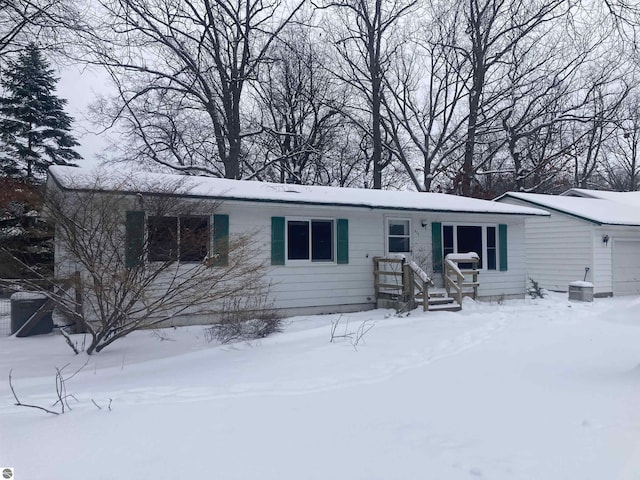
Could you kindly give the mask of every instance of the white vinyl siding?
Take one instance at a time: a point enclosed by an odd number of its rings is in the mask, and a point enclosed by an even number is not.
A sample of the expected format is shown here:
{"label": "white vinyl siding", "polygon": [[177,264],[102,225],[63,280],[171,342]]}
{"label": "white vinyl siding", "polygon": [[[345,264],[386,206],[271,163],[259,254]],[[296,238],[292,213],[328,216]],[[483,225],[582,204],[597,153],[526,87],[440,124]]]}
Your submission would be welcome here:
{"label": "white vinyl siding", "polygon": [[[593,224],[570,216],[552,211],[550,217],[528,217],[526,223],[527,263],[527,276],[538,282],[542,288],[555,291],[567,291],[569,283],[578,280],[583,280],[585,275],[585,267],[589,268],[588,281],[593,281],[592,243]],[[506,198],[503,202],[518,205],[530,205],[528,203]]]}
{"label": "white vinyl siding", "polygon": [[[479,285],[478,294],[481,299],[491,299],[517,297],[523,297],[525,293],[525,225],[525,216],[510,216],[454,213],[427,214],[417,215],[414,224],[421,225],[423,220],[428,220],[429,224],[433,222],[440,222],[441,224],[492,225],[506,224],[508,237],[507,246],[508,271],[492,270],[483,270],[478,277]],[[414,228],[414,232],[422,229],[421,239],[414,241],[414,245],[419,242],[431,252],[431,233],[429,228]],[[430,269],[426,272],[432,276],[437,286],[442,286],[442,273],[435,273]],[[431,256],[429,252],[429,263]]]}
{"label": "white vinyl siding", "polygon": [[[233,221],[230,225],[230,235],[252,231],[256,232],[254,236],[255,244],[262,248],[256,252],[256,257],[270,263],[271,236],[270,217],[279,216],[288,219],[314,219],[343,218],[349,221],[349,264],[340,264],[335,261],[335,243],[333,253],[334,261],[319,262],[303,261],[287,261],[286,265],[270,267],[267,280],[272,283],[270,295],[277,309],[305,309],[309,312],[335,310],[327,307],[341,306],[348,310],[350,306],[362,308],[373,307],[375,303],[373,287],[373,255],[382,255],[384,250],[384,242],[375,219],[381,217],[371,212],[311,206],[304,206],[243,202],[224,202],[224,209]],[[334,238],[336,227],[333,220]]]}
{"label": "white vinyl siding", "polygon": [[[492,270],[485,270],[480,273],[478,277],[480,283],[478,294],[480,298],[490,298],[495,299],[503,297],[507,298],[512,297],[523,297],[526,283],[525,225],[523,217],[519,217],[517,221],[505,222],[503,218],[499,223],[507,223],[508,226],[507,231],[508,238],[507,247],[508,271]],[[495,220],[498,224],[499,219]]]}
{"label": "white vinyl siding", "polygon": [[[604,226],[593,228],[593,267],[590,281],[594,284],[594,293],[601,295],[610,295],[613,291],[613,276],[612,267],[614,242],[612,236],[614,230],[618,231],[618,228],[608,228]],[[609,240],[606,246],[602,240],[603,235],[609,235]]]}
{"label": "white vinyl siding", "polygon": [[431,267],[431,233],[430,226],[432,221],[475,224],[508,224],[509,271],[505,272],[496,271],[480,273],[480,298],[523,297],[525,288],[524,231],[524,217],[457,213],[453,214],[413,212],[400,216],[398,212],[334,207],[256,204],[236,202],[225,202],[224,211],[231,217],[231,235],[247,230],[258,230],[255,239],[257,245],[262,245],[261,258],[270,262],[270,220],[272,216],[283,216],[287,218],[344,218],[349,220],[349,264],[343,265],[332,263],[296,264],[292,262],[282,266],[271,266],[267,279],[272,282],[271,295],[275,307],[295,313],[336,311],[360,308],[373,308],[375,301],[373,282],[373,257],[386,255],[388,218],[410,219],[411,251],[406,255],[421,265],[436,282],[441,282],[441,274],[433,274]]}
{"label": "white vinyl siding", "polygon": [[[441,212],[410,212],[364,208],[306,205],[295,205],[235,200],[218,204],[211,202],[216,214],[228,215],[230,243],[239,235],[250,234],[252,252],[255,260],[264,262],[268,267],[264,280],[271,285],[267,302],[287,315],[361,310],[375,307],[373,279],[373,258],[386,254],[387,218],[404,218],[410,221],[410,251],[405,254],[421,266],[437,282],[442,282],[441,274],[433,274],[431,258],[432,247],[431,224],[435,222],[461,224],[508,224],[508,246],[509,270],[505,272],[495,271],[480,273],[479,298],[525,297],[524,217],[515,215],[453,213]],[[271,265],[271,253],[272,217],[287,219],[333,219],[333,226],[336,231],[338,219],[348,220],[348,265],[336,262],[292,262],[282,265]],[[337,253],[334,246],[334,261]]]}
{"label": "white vinyl siding", "polygon": [[[551,217],[527,217],[526,225],[527,251],[527,275],[539,282],[544,289],[567,292],[569,282],[585,279],[585,267],[589,268],[586,279],[594,284],[594,294],[601,296],[632,294],[640,289],[635,283],[640,281],[636,276],[635,271],[640,268],[640,244],[640,227],[612,225],[600,225],[556,211],[550,211]],[[505,198],[500,202],[523,206],[536,206],[524,201],[511,198]],[[602,241],[605,235],[609,238],[606,244]]]}

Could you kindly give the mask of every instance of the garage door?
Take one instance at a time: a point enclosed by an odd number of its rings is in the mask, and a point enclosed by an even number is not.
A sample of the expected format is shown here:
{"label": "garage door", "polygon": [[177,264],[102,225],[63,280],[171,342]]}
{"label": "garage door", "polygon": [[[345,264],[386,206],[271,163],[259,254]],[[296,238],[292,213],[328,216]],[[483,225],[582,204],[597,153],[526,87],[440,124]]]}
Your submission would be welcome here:
{"label": "garage door", "polygon": [[613,287],[614,295],[633,295],[640,294],[640,241],[632,241],[616,240],[613,246]]}

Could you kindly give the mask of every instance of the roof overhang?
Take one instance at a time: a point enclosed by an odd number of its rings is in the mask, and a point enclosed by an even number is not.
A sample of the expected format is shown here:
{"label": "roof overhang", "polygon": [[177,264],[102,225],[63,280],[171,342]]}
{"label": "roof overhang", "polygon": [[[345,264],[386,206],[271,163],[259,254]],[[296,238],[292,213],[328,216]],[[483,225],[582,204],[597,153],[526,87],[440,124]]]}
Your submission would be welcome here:
{"label": "roof overhang", "polygon": [[[587,215],[578,213],[549,204],[545,202],[530,198],[526,198],[514,192],[508,192],[493,200],[499,202],[507,198],[510,198],[518,201],[527,203],[539,208],[558,213],[581,220],[599,226],[640,227],[640,212],[638,212],[638,221],[621,222],[613,221],[608,221],[591,217]],[[608,201],[608,200],[585,196],[577,195],[561,195],[567,198],[571,198],[577,201],[583,200],[590,201]],[[557,195],[547,195],[550,197],[560,197]],[[626,207],[620,204],[621,209]]]}
{"label": "roof overhang", "polygon": [[[501,204],[489,201],[436,193],[426,193],[403,191],[386,191],[336,187],[296,185],[237,180],[220,179],[208,177],[192,177],[170,174],[160,174],[141,172],[115,173],[104,170],[93,170],[70,167],[54,166],[49,169],[49,179],[62,191],[93,192],[108,192],[126,195],[137,195],[141,194],[224,201],[369,209],[378,210],[496,215],[529,216],[549,216],[548,212],[533,208]],[[177,181],[183,182],[189,189],[178,193],[167,192],[152,186]],[[95,181],[97,175],[107,175],[109,179],[99,183]]]}

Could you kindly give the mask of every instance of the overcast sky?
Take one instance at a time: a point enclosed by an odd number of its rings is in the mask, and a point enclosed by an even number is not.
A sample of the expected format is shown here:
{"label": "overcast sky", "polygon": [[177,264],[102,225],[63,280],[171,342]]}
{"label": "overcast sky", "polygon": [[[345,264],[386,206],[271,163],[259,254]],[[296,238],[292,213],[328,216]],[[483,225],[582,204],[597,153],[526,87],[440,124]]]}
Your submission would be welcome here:
{"label": "overcast sky", "polygon": [[73,131],[74,135],[81,145],[76,149],[84,158],[78,165],[85,166],[92,166],[98,163],[95,155],[101,153],[106,147],[105,135],[96,135],[97,128],[87,119],[89,105],[106,87],[107,82],[104,77],[95,70],[81,69],[80,67],[70,66],[58,71],[57,75],[61,78],[57,85],[57,96],[67,100],[66,112],[74,118]]}

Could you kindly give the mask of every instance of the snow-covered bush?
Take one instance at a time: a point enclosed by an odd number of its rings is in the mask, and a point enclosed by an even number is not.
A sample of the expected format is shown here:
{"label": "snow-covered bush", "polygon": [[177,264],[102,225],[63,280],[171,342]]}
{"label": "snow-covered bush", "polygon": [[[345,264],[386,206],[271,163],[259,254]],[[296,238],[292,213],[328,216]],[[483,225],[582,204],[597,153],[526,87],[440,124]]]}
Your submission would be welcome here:
{"label": "snow-covered bush", "polygon": [[540,298],[544,298],[546,294],[543,288],[539,284],[539,283],[530,277],[528,278],[529,284],[527,287],[527,294],[533,299]]}

